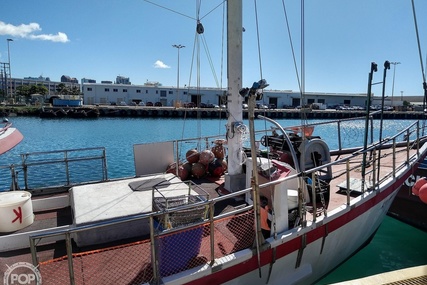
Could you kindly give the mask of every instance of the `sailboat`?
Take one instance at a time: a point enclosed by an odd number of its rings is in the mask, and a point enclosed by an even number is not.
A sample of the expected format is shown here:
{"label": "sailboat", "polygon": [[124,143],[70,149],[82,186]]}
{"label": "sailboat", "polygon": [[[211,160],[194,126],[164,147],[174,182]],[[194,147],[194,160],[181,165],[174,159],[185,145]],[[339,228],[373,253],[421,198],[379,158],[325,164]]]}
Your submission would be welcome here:
{"label": "sailboat", "polygon": [[[227,1],[228,15],[234,15],[228,25],[229,64],[228,109],[227,135],[134,145],[136,177],[73,186],[68,192],[52,196],[31,198],[26,191],[11,191],[9,197],[18,200],[6,210],[11,216],[0,221],[14,228],[0,236],[0,268],[8,268],[4,273],[5,284],[15,276],[18,269],[30,271],[39,284],[125,284],[311,284],[332,270],[369,242],[376,232],[401,186],[427,154],[427,146],[420,134],[421,124],[415,122],[383,140],[369,142],[368,136],[375,112],[366,115],[366,136],[362,147],[332,150],[316,131],[319,125],[333,124],[340,138],[345,120],[323,122],[318,124],[284,127],[272,119],[259,115],[256,120],[263,120],[271,126],[263,130],[255,130],[255,104],[262,96],[262,91],[268,84],[265,79],[255,80],[251,86],[243,87],[241,80],[242,1]],[[242,122],[242,100],[248,101],[249,127]],[[30,226],[22,225],[20,218],[36,215]],[[371,64],[369,79],[377,67]],[[243,141],[249,135],[249,146],[244,146]],[[70,222],[58,223],[68,217]]]}

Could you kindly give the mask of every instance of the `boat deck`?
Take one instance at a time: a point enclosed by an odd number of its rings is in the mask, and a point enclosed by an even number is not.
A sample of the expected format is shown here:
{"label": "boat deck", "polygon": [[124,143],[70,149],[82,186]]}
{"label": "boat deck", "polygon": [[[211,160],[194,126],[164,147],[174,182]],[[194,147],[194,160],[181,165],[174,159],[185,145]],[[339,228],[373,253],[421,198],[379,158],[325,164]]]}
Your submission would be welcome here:
{"label": "boat deck", "polygon": [[[88,246],[79,246],[73,241],[73,262],[76,275],[77,284],[130,284],[137,284],[151,280],[152,276],[150,240],[148,235],[143,235],[98,245]],[[253,224],[253,212],[248,212],[243,214],[229,217],[215,224],[215,258],[223,256],[252,246],[254,237]],[[360,181],[362,170],[360,166],[360,161],[355,160],[349,165],[345,163],[338,163],[333,166],[333,178],[330,185],[328,212],[344,205],[350,200],[361,194],[356,181]],[[57,284],[58,280],[63,280],[64,284],[68,282],[68,269],[65,244],[64,240],[37,246],[37,255],[43,277],[43,284]],[[70,225],[73,220],[72,212],[70,206],[59,209],[35,213],[35,221],[32,225],[12,234],[21,234],[41,228],[47,228]],[[192,182],[208,193],[210,198],[216,198],[228,192],[224,189],[224,178],[203,177]],[[191,268],[206,263],[211,257],[209,225],[200,226],[201,238],[201,244],[196,259],[191,261]],[[382,179],[389,173],[393,165],[392,149],[384,149],[381,153],[382,158],[380,169],[372,164],[366,166],[367,177],[378,177]],[[32,262],[29,248],[17,250],[0,252],[0,268],[5,268],[17,262]],[[215,215],[246,206],[244,200],[237,197],[220,201],[215,204]],[[407,152],[396,152],[396,165],[406,164],[407,159]],[[352,178],[352,190],[349,196],[344,190],[348,176]],[[174,268],[160,268],[162,277],[176,272]],[[307,215],[307,220],[312,220],[314,216],[319,217],[324,213],[320,203],[316,215]],[[334,162],[341,157],[331,157]],[[190,237],[195,233],[190,231]],[[123,262],[118,267],[117,262]],[[128,267],[128,272],[122,269]],[[412,149],[411,154],[417,150]],[[118,260],[112,263],[112,259]],[[117,279],[111,280],[112,276]],[[367,184],[365,191],[369,188]]]}

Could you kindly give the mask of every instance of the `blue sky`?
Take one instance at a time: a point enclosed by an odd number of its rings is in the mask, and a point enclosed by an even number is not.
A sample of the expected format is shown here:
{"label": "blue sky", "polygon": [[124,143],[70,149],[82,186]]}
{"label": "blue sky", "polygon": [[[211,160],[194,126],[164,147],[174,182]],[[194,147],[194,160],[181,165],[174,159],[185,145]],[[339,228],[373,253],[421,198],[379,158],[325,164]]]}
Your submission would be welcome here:
{"label": "blue sky", "polygon": [[[86,78],[114,81],[118,75],[129,77],[133,84],[143,84],[147,81],[157,81],[166,86],[177,86],[178,49],[171,47],[175,44],[185,45],[180,51],[180,85],[196,86],[198,81],[202,87],[223,87],[227,85],[225,64],[222,46],[223,1],[109,0],[82,0],[68,1],[48,0],[40,1],[0,0],[0,62],[8,62],[7,38],[14,39],[9,44],[12,76],[20,78],[44,76],[58,82],[63,74],[79,79]],[[374,75],[374,82],[382,81],[384,61],[400,62],[387,72],[386,95],[392,96],[393,71],[395,67],[395,80],[393,96],[408,95],[422,95],[422,74],[416,39],[411,0],[305,0],[305,90],[311,92],[335,92],[366,93],[370,62],[377,62],[379,71]],[[243,24],[245,31],[243,37],[243,86],[249,86],[263,76],[270,85],[267,89],[284,90],[299,90],[281,1],[266,0],[256,1],[243,0],[244,10]],[[290,0],[285,2],[297,63],[300,70],[301,49],[300,44],[300,1]],[[427,55],[427,20],[423,14],[427,9],[427,0],[415,0],[424,69]],[[196,37],[195,30],[198,16],[204,27],[204,35]],[[254,2],[258,9],[259,49],[258,43]],[[380,83],[371,90],[378,96],[383,91]]]}

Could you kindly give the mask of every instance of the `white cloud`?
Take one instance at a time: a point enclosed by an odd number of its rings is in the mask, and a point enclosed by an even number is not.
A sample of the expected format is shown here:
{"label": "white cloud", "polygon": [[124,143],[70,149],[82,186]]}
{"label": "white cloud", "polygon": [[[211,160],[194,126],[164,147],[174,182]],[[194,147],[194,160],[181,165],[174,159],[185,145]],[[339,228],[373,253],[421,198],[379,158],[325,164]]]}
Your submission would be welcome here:
{"label": "white cloud", "polygon": [[31,39],[35,39],[46,40],[56,42],[67,42],[69,41],[67,35],[64,33],[58,32],[58,34],[56,35],[48,34],[50,35],[45,34],[39,35],[29,35],[30,40]]}
{"label": "white cloud", "polygon": [[171,67],[167,65],[160,60],[157,60],[154,64],[154,68],[160,68],[162,69],[171,68]]}
{"label": "white cloud", "polygon": [[25,38],[29,39],[38,40],[43,40],[57,42],[62,42],[64,43],[70,41],[65,33],[60,32],[56,35],[48,34],[36,34],[36,32],[41,31],[40,25],[37,23],[23,24],[16,26],[9,24],[3,23],[5,22],[0,21],[0,35],[5,35],[13,37]]}

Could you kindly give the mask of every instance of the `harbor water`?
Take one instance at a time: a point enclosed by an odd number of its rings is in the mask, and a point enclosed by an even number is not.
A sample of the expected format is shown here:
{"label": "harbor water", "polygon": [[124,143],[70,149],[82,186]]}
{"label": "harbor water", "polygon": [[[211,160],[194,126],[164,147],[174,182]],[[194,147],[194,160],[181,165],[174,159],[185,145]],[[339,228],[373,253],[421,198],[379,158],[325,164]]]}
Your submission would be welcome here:
{"label": "harbor water", "polygon": [[[24,140],[15,148],[0,157],[0,166],[20,163],[20,154],[26,153],[59,150],[93,147],[106,147],[109,178],[129,177],[135,175],[133,155],[133,145],[136,144],[178,139],[192,137],[225,134],[226,119],[205,119],[201,120],[193,119],[186,120],[179,118],[113,118],[83,119],[44,119],[33,117],[12,117],[8,119],[24,134]],[[387,216],[371,243],[321,280],[315,283],[319,285],[334,283],[367,276],[383,272],[427,264],[427,233],[400,222]],[[342,141],[347,148],[363,143],[364,122],[350,122],[354,126],[351,131],[343,136]],[[390,131],[411,124],[412,120],[386,120],[381,133],[377,132],[373,135],[386,137]],[[337,147],[337,140],[330,135],[334,132],[320,126],[313,134],[326,139],[332,149]],[[278,121],[284,126],[300,125],[302,121],[295,119],[284,119]],[[256,126],[263,127],[264,121],[256,119]],[[4,184],[0,190],[4,190]],[[247,125],[247,121],[242,122]]]}

